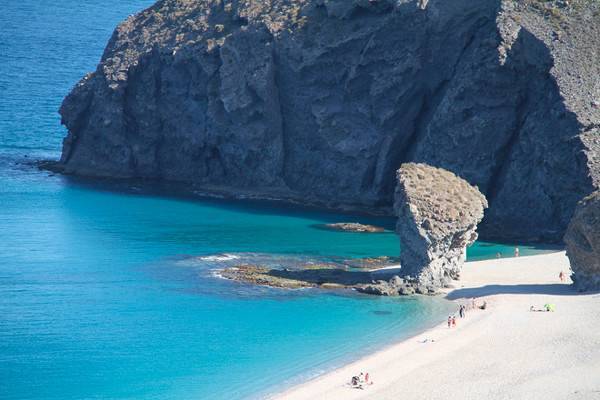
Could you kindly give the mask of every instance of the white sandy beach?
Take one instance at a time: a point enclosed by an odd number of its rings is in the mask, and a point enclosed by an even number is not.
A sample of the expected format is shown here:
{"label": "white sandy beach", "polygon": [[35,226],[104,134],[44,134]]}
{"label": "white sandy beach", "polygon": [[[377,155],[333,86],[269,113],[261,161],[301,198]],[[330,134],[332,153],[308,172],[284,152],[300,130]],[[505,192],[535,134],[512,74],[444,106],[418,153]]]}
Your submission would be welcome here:
{"label": "white sandy beach", "polygon": [[[569,264],[564,252],[534,256],[472,262],[466,264],[460,281],[456,282],[456,288],[448,293],[448,297],[458,303],[468,303],[473,296],[480,305],[485,300],[488,305],[486,310],[468,311],[465,319],[458,319],[458,327],[449,329],[444,321],[437,327],[277,395],[276,399],[294,400],[299,399],[425,399],[429,400],[478,399],[561,399],[600,400],[600,294],[578,294],[557,278],[561,270],[570,275]],[[351,388],[348,384],[351,377],[363,371],[369,373],[374,383],[363,390]],[[556,312],[529,312],[530,306],[542,307],[546,303],[555,303]]]}

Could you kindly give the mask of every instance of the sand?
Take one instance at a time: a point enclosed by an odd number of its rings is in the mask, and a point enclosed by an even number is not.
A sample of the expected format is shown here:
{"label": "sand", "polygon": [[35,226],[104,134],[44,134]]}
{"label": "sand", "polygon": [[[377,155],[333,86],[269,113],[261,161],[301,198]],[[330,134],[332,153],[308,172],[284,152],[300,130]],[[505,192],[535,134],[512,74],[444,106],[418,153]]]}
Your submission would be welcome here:
{"label": "sand", "polygon": [[[275,396],[274,398],[290,400],[303,399],[425,399],[429,400],[480,399],[561,399],[600,399],[600,293],[579,294],[567,283],[560,283],[558,276],[561,270],[570,275],[569,264],[564,252],[533,256],[472,262],[465,265],[461,279],[446,296],[457,303],[469,304],[472,297],[477,297],[477,303],[487,302],[487,310],[468,310],[465,319],[457,318],[457,327],[448,329],[445,320],[439,326]],[[351,377],[367,370],[375,384],[365,386],[364,390],[351,388],[348,384]],[[529,312],[530,306],[542,307],[546,303],[555,303],[556,312]]]}

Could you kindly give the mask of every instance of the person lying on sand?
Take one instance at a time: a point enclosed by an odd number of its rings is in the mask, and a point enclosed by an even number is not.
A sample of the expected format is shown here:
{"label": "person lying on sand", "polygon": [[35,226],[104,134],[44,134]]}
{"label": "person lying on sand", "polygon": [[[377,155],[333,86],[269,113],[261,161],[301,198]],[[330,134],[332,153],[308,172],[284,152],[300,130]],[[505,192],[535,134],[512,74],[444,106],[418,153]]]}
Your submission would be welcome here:
{"label": "person lying on sand", "polygon": [[363,389],[362,384],[361,386],[359,376],[353,376],[351,379],[351,386],[354,388]]}
{"label": "person lying on sand", "polygon": [[364,374],[362,371],[358,376],[353,376],[351,379],[351,386],[354,388],[364,390],[363,383],[367,385],[372,385],[373,383],[368,372]]}
{"label": "person lying on sand", "polygon": [[530,311],[533,312],[552,312],[556,309],[555,308],[554,304],[545,304],[543,308],[535,308],[533,305],[530,307]]}

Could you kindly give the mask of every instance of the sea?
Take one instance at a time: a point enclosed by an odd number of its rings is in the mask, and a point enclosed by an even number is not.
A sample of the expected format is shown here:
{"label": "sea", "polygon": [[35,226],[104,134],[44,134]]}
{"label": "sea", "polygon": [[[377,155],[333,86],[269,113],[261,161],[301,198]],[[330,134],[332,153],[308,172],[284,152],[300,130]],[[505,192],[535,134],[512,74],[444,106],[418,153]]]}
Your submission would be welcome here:
{"label": "sea", "polygon": [[[64,131],[57,111],[64,96],[84,74],[94,69],[115,26],[129,15],[153,4],[148,0],[3,0],[0,15],[0,399],[259,399],[413,335],[444,320],[455,307],[442,298],[387,298],[362,295],[350,291],[288,290],[258,287],[222,280],[214,270],[243,259],[349,259],[399,254],[398,237],[391,231],[374,235],[320,230],[320,224],[347,220],[393,227],[393,220],[340,214],[270,203],[215,200],[152,189],[129,182],[113,183],[84,181],[38,170],[36,161],[59,158]],[[512,255],[513,246],[478,241],[467,251],[470,260]],[[546,250],[520,245],[522,256]]]}

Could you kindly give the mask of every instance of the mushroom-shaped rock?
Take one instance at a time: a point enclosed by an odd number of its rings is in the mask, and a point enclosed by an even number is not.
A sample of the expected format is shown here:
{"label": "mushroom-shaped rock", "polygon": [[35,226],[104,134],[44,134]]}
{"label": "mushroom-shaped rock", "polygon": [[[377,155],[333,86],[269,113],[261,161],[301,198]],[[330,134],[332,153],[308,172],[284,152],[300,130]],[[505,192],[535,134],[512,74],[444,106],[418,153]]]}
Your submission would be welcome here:
{"label": "mushroom-shaped rock", "polygon": [[466,247],[477,239],[476,227],[481,220],[488,205],[485,196],[478,189],[449,171],[424,164],[406,163],[401,166],[397,173],[394,209],[398,218],[396,230],[400,237],[401,245],[400,261],[402,268],[402,275],[411,279],[417,284],[436,290],[449,284],[452,279],[458,279],[466,253]]}
{"label": "mushroom-shaped rock", "polygon": [[593,290],[600,290],[600,191],[596,191],[578,203],[565,235],[564,240],[573,273],[572,278],[577,289],[582,291]]}

